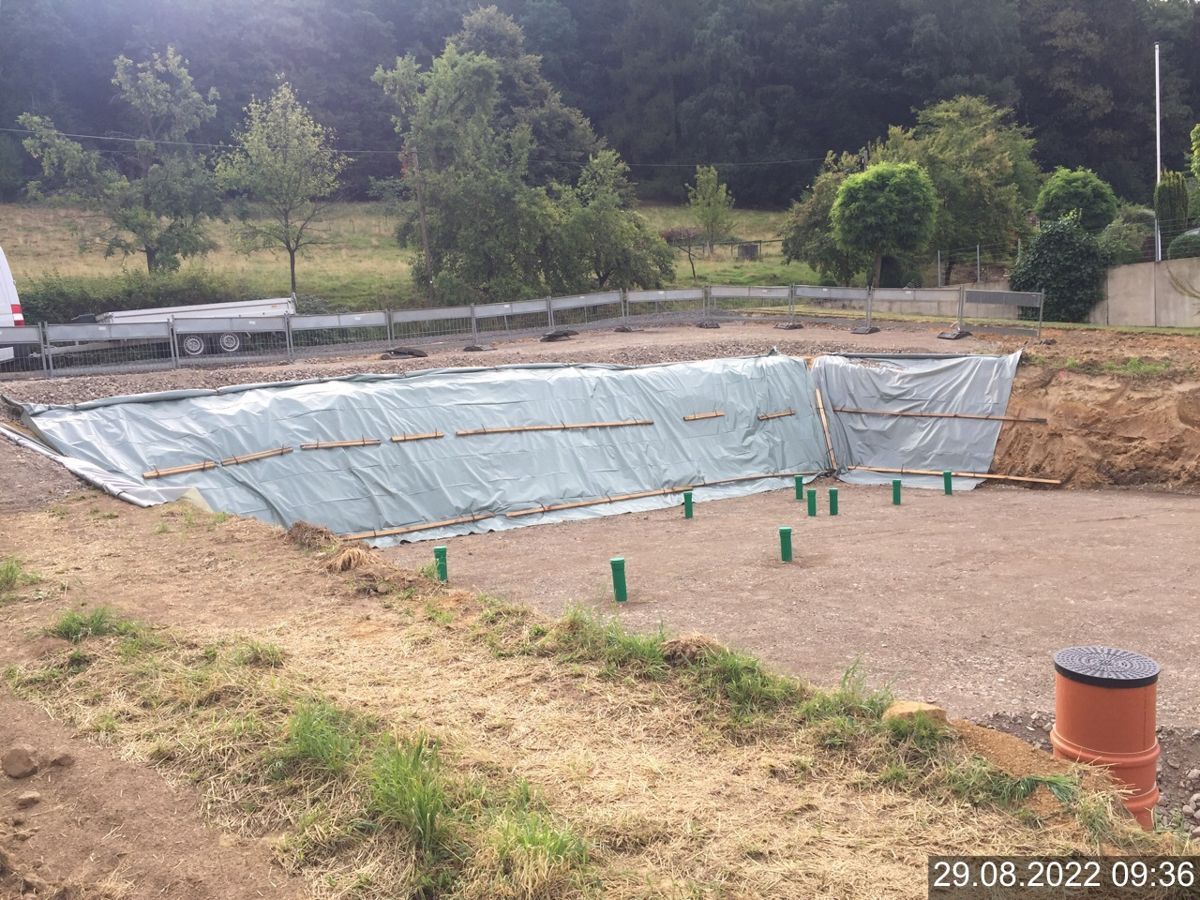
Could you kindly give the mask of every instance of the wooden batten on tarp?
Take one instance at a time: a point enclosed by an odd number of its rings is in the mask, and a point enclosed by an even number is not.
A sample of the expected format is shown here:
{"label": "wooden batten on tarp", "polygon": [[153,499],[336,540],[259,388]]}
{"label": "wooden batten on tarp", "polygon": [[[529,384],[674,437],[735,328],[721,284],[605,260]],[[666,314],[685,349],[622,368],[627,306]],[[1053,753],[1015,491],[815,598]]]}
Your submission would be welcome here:
{"label": "wooden batten on tarp", "polygon": [[765,421],[785,417],[795,416],[794,410],[790,409],[786,410],[760,414],[756,417],[760,421]]}
{"label": "wooden batten on tarp", "polygon": [[562,510],[566,510],[613,503],[624,501],[684,492],[693,489],[693,485],[686,485],[676,487],[650,490],[579,501],[539,506],[534,508],[514,511],[506,513],[507,518],[517,518]]}
{"label": "wooden batten on tarp", "polygon": [[[1053,485],[1062,485],[1062,480],[1003,474],[951,471],[951,477],[969,478]],[[890,474],[938,476],[943,476],[945,472],[936,470],[876,467],[868,466],[850,466],[848,469]]]}
{"label": "wooden batten on tarp", "polygon": [[390,440],[395,443],[419,441],[441,438],[445,436],[443,432],[439,431],[424,433],[400,434],[390,436]]}
{"label": "wooden batten on tarp", "polygon": [[945,418],[1035,424],[1047,425],[1049,421],[1044,418],[1015,416],[936,412],[894,411],[839,407],[835,407],[834,411],[842,413],[896,417],[931,418]]}
{"label": "wooden batten on tarp", "polygon": [[300,450],[316,450],[338,448],[377,446],[381,444],[381,439],[373,439],[363,438],[355,440],[318,442],[306,443],[300,445]]}
{"label": "wooden batten on tarp", "polygon": [[153,469],[142,474],[143,479],[152,479],[217,468],[219,464],[213,460],[205,460],[200,462],[173,467]]}
{"label": "wooden batten on tarp", "polygon": [[471,523],[492,517],[494,514],[490,512],[482,512],[434,522],[413,524],[404,526],[339,535],[345,540],[360,540],[407,534],[456,525]]}
{"label": "wooden batten on tarp", "polygon": [[456,431],[456,436],[460,437],[529,432],[594,429],[629,427],[640,426],[649,426],[654,424],[653,420],[622,420],[624,421],[576,423],[546,424],[523,426],[506,426],[491,428],[469,429]]}
{"label": "wooden batten on tarp", "polygon": [[815,388],[815,397],[820,420],[822,427],[832,470],[836,472],[838,468],[837,460],[833,446],[829,427],[823,402],[821,389]]}
{"label": "wooden batten on tarp", "polygon": [[221,466],[228,466],[239,465],[268,458],[289,454],[293,452],[293,447],[282,446],[281,447],[269,450],[244,455],[227,457],[220,461]]}
{"label": "wooden batten on tarp", "polygon": [[683,421],[687,422],[704,420],[724,417],[725,413],[722,411],[710,411],[712,412],[697,413],[683,416]]}

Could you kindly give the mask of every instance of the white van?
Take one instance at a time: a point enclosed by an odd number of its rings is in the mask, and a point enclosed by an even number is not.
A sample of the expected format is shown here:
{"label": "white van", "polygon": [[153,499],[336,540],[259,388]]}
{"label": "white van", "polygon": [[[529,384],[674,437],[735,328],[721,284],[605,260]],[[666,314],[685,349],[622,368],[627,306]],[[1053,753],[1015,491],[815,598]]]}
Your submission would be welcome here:
{"label": "white van", "polygon": [[[25,324],[20,303],[10,268],[2,248],[0,248],[0,327],[21,327]],[[16,354],[13,344],[6,345],[0,338],[0,365],[12,363]],[[27,345],[22,345],[20,349],[24,353]]]}

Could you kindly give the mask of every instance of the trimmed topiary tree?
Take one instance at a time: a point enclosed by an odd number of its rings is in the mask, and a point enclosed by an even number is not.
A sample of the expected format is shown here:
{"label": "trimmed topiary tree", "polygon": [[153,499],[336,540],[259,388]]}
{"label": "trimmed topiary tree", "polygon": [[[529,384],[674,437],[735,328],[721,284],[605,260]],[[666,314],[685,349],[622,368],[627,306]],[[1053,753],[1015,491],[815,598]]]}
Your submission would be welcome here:
{"label": "trimmed topiary tree", "polygon": [[860,254],[873,261],[871,284],[878,287],[883,256],[903,256],[918,252],[927,245],[934,232],[937,198],[932,182],[921,166],[910,163],[881,163],[846,178],[840,187],[830,213],[833,234],[838,246],[849,253]]}
{"label": "trimmed topiary tree", "polygon": [[1025,250],[1010,277],[1011,288],[1016,291],[1044,292],[1045,296],[1044,316],[1047,320],[1072,322],[1085,320],[1091,310],[1103,297],[1103,278],[1107,268],[1097,239],[1080,226],[1078,213],[1073,213],[1058,220],[1043,225]]}
{"label": "trimmed topiary tree", "polygon": [[1179,259],[1200,257],[1200,229],[1177,236],[1170,244],[1167,251],[1167,259]]}
{"label": "trimmed topiary tree", "polygon": [[1039,219],[1043,222],[1058,220],[1075,211],[1079,211],[1079,224],[1088,232],[1096,233],[1102,230],[1115,218],[1118,208],[1118,201],[1111,187],[1090,170],[1081,167],[1073,170],[1060,167],[1050,177],[1043,186],[1038,196],[1034,210]]}
{"label": "trimmed topiary tree", "polygon": [[1161,181],[1156,185],[1154,193],[1154,205],[1163,246],[1167,246],[1188,228],[1189,196],[1185,177],[1183,173],[1167,171],[1162,173]]}

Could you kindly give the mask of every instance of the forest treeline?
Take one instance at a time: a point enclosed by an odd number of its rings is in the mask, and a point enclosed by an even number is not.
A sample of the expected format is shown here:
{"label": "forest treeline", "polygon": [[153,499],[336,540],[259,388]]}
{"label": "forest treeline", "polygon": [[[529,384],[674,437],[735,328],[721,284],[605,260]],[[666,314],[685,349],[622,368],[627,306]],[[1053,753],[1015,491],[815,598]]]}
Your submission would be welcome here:
{"label": "forest treeline", "polygon": [[[1084,166],[1096,170],[1123,197],[1148,203],[1155,174],[1153,42],[1163,43],[1163,166],[1185,169],[1189,129],[1200,116],[1200,8],[1194,0],[579,0],[494,0],[523,28],[527,49],[542,58],[541,72],[562,95],[563,106],[581,109],[599,138],[621,154],[643,196],[681,198],[699,163],[715,163],[742,206],[786,206],[813,181],[828,150],[858,150],[895,125],[913,125],[915,110],[967,93],[1014,110],[1017,121],[1031,129],[1040,168]],[[342,179],[346,196],[366,197],[371,180],[399,174],[393,103],[371,79],[377,68],[409,54],[427,66],[480,0],[108,0],[6,0],[0,10],[0,129],[14,129],[22,112],[47,116],[64,132],[128,136],[132,127],[113,97],[113,59],[144,59],[170,44],[186,59],[196,84],[219,95],[214,113],[190,138],[219,145],[231,140],[252,97],[266,97],[284,77],[349,157]],[[20,133],[0,132],[0,197],[16,198],[39,168],[22,150]],[[559,158],[543,138],[543,156],[529,161],[561,179],[587,162],[571,154]]]}

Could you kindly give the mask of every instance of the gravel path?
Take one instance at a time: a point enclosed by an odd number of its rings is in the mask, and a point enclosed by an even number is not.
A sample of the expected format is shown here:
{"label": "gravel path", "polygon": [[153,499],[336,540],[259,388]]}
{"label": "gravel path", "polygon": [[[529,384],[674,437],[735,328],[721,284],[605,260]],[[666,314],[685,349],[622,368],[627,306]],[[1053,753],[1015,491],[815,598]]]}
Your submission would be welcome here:
{"label": "gravel path", "polygon": [[378,355],[300,360],[262,365],[234,365],[126,374],[111,374],[0,382],[0,393],[18,402],[61,404],[74,403],[108,396],[152,392],[184,388],[212,388],[236,384],[334,377],[364,372],[402,372],[441,367],[472,367],[527,363],[600,363],[638,365],[763,354],[775,347],[794,356],[844,352],[920,352],[955,353],[994,352],[994,346],[981,340],[939,341],[929,327],[889,327],[888,331],[866,336],[852,335],[844,327],[807,327],[802,330],[781,330],[768,323],[739,323],[713,330],[679,326],[619,334],[609,330],[584,332],[566,342],[542,343],[537,338],[500,343],[488,352],[463,352],[461,342],[427,345],[428,358],[382,361]]}

